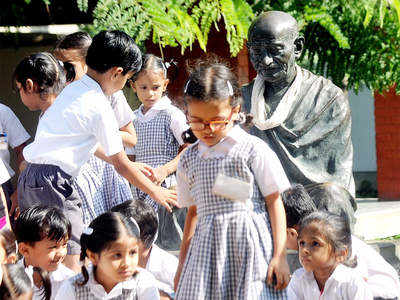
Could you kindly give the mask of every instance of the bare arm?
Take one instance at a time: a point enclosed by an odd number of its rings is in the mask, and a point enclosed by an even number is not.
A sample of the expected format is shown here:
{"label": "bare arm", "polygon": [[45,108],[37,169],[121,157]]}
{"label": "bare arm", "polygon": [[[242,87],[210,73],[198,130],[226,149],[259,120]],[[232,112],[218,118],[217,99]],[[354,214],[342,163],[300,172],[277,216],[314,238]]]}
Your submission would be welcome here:
{"label": "bare arm", "polygon": [[273,258],[271,260],[268,269],[268,274],[267,281],[270,286],[273,282],[273,273],[276,277],[276,282],[275,289],[280,290],[284,289],[288,285],[290,278],[290,272],[286,257],[286,219],[284,207],[279,192],[276,192],[265,197],[266,206],[269,214],[272,232],[274,248]]}
{"label": "bare arm", "polygon": [[164,181],[166,177],[175,172],[176,172],[179,160],[182,155],[185,151],[187,149],[183,148],[185,149],[181,150],[175,158],[167,163],[155,169],[155,178],[157,183],[160,184]]}
{"label": "bare arm", "polygon": [[183,236],[180,249],[179,259],[179,263],[174,280],[174,289],[176,292],[180,277],[190,243],[195,231],[195,229],[197,222],[197,210],[196,206],[190,206],[186,217]]}
{"label": "bare arm", "polygon": [[129,122],[128,124],[120,128],[120,134],[122,138],[123,144],[126,147],[133,147],[136,145],[137,141],[137,137],[135,129],[132,122]]}
{"label": "bare arm", "polygon": [[[135,163],[130,161],[126,155],[125,151],[122,151],[114,155],[108,157],[108,158],[114,166],[117,172],[127,179],[129,182],[147,194],[161,205],[167,208],[168,211],[172,211],[170,205],[177,206],[177,200],[176,192],[174,191],[163,188],[152,183],[142,172],[151,172],[150,168],[146,169],[146,165],[139,163]],[[143,167],[145,170],[142,171]]]}

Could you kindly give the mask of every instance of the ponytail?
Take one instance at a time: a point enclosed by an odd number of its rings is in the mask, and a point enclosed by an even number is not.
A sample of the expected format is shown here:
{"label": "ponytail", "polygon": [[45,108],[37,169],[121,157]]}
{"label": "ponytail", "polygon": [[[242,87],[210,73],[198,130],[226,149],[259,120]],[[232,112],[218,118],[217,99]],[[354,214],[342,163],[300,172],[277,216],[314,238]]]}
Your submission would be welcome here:
{"label": "ponytail", "polygon": [[49,274],[47,271],[45,271],[38,267],[34,267],[33,269],[40,277],[42,285],[40,289],[41,290],[41,294],[45,300],[50,300],[51,298],[51,293],[52,289]]}

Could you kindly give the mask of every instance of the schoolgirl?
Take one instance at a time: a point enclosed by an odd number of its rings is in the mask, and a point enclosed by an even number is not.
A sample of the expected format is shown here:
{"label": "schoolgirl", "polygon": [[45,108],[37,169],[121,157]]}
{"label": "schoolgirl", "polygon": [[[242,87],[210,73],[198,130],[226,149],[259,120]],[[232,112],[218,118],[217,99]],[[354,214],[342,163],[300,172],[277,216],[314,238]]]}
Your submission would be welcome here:
{"label": "schoolgirl", "polygon": [[[182,133],[188,129],[184,113],[178,108],[172,104],[171,100],[166,95],[166,90],[169,80],[167,77],[167,69],[162,59],[150,54],[146,54],[143,59],[142,69],[130,80],[131,86],[137,95],[142,104],[138,109],[134,111],[134,119],[133,123],[138,137],[138,142],[134,148],[127,150],[127,154],[134,154],[136,162],[140,162],[148,164],[154,168],[155,176],[158,183],[167,188],[172,188],[176,186],[176,179],[175,174],[178,162],[180,156],[179,149],[184,143],[182,139]],[[137,199],[145,201],[155,209],[159,216],[159,230],[158,238],[156,242],[159,246],[167,250],[178,250],[180,245],[186,212],[185,208],[180,210],[175,208],[172,214],[162,207],[148,195],[136,188]]]}
{"label": "schoolgirl", "polygon": [[232,72],[223,63],[198,63],[190,75],[184,89],[184,100],[187,107],[187,118],[192,131],[199,141],[186,149],[180,160],[177,173],[178,204],[189,207],[179,259],[179,265],[175,281],[178,285],[176,299],[286,299],[285,288],[289,280],[289,269],[287,264],[285,251],[286,233],[284,209],[279,193],[289,187],[289,183],[277,157],[271,149],[261,140],[248,134],[235,124],[240,110],[240,93],[237,82]]}
{"label": "schoolgirl", "polygon": [[93,220],[88,228],[82,233],[81,242],[82,250],[80,258],[81,258],[82,264],[87,257],[91,263],[88,269],[82,265],[82,273],[70,279],[63,284],[56,298],[58,300],[62,300],[66,299],[73,300],[119,299],[124,300],[155,300],[159,299],[159,294],[157,288],[153,286],[155,279],[150,273],[143,269],[137,267],[138,263],[138,256],[140,231],[135,219],[125,217],[118,213],[105,213]]}
{"label": "schoolgirl", "polygon": [[15,233],[18,244],[19,253],[24,257],[17,263],[25,268],[25,271],[32,281],[34,293],[33,299],[55,299],[55,296],[62,282],[76,274],[62,264],[67,254],[67,243],[71,233],[71,224],[61,210],[55,207],[48,207],[34,206],[22,212],[16,221],[15,228]]}
{"label": "schoolgirl", "polygon": [[[114,206],[132,198],[131,190],[128,181],[116,172],[112,165],[100,159],[93,155],[90,159],[81,169],[75,181],[75,185],[82,199],[82,210],[84,223],[87,224],[97,216],[109,210]],[[86,74],[87,66],[85,61],[87,52],[92,40],[89,34],[85,32],[75,32],[64,37],[58,41],[53,54],[66,66],[71,65],[74,71],[74,77],[72,81],[79,80]],[[122,89],[108,97],[116,118],[124,146],[131,147],[135,145],[137,140],[135,130],[132,124],[132,111],[122,91]]]}

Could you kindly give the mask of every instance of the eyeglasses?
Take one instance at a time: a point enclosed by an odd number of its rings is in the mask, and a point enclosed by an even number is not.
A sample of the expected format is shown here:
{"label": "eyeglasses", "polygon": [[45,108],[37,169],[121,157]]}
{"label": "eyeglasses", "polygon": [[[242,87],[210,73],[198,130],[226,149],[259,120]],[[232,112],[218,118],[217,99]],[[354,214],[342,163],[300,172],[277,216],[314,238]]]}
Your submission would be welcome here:
{"label": "eyeglasses", "polygon": [[232,113],[234,112],[231,112],[228,118],[225,120],[212,121],[208,122],[188,121],[187,123],[191,128],[194,131],[200,131],[204,130],[208,125],[212,131],[216,131],[223,130],[226,126],[231,121]]}

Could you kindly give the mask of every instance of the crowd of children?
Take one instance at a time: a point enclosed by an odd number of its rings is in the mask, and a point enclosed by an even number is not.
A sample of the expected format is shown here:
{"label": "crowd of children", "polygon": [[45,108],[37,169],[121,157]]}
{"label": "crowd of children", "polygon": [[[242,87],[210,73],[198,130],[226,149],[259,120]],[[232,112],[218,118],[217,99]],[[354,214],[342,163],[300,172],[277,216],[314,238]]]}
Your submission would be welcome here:
{"label": "crowd of children", "polygon": [[[398,274],[378,253],[352,234],[354,200],[344,188],[328,184],[315,185],[307,188],[290,184],[278,158],[266,143],[246,132],[241,125],[246,118],[241,112],[240,88],[233,72],[224,63],[209,61],[199,62],[192,68],[183,88],[184,112],[167,96],[168,68],[162,59],[150,54],[143,55],[130,36],[120,31],[104,31],[91,38],[87,33],[79,32],[66,36],[57,43],[53,53],[42,52],[27,56],[17,65],[12,80],[24,106],[41,112],[34,141],[25,147],[29,135],[24,134],[10,145],[20,151],[25,145],[16,195],[19,211],[9,222],[7,209],[14,211],[11,201],[3,196],[0,205],[3,223],[0,232],[0,299],[53,299],[57,300],[90,299],[324,299],[400,299],[400,286]],[[122,92],[123,86],[131,86],[142,105],[133,112]],[[291,275],[286,248],[298,251],[301,267]],[[5,166],[0,173],[3,184],[10,179]],[[179,251],[179,259],[168,251]]]}

